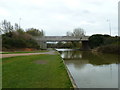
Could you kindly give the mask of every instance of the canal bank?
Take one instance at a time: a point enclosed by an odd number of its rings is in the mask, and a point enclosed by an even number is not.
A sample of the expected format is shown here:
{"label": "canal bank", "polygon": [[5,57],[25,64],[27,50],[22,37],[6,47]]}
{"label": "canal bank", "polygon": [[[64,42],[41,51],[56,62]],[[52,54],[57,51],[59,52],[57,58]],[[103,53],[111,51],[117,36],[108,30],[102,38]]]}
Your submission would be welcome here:
{"label": "canal bank", "polygon": [[47,53],[43,54],[36,55],[18,56],[2,58],[2,66],[3,70],[2,75],[2,88],[35,88],[73,88],[72,84],[66,71],[65,66],[61,60],[61,59],[60,55],[56,54],[58,53],[54,51],[54,55],[53,53],[52,55]]}
{"label": "canal bank", "polygon": [[118,62],[117,55],[109,54],[95,54],[89,51],[81,51],[67,50],[69,51],[65,50],[61,49],[62,50],[58,50],[61,55],[62,58],[65,64],[65,65],[69,71],[71,76],[78,87],[79,88],[117,88],[118,86],[118,64],[119,64]]}
{"label": "canal bank", "polygon": [[[75,82],[75,81],[72,76],[70,72],[65,63],[62,57],[61,58],[61,59],[64,65],[69,77],[72,84],[73,88],[78,88],[78,87]],[[59,53],[60,52],[56,50],[60,56],[62,55]],[[69,48],[69,50],[70,50],[70,49]],[[71,50],[72,50],[72,49],[71,48]]]}

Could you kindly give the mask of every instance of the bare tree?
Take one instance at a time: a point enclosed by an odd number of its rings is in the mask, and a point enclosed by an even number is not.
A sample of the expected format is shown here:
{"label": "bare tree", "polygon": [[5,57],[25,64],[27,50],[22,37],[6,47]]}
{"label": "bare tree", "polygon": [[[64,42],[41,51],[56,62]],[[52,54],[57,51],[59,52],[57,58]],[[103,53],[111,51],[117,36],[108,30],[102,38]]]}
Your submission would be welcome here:
{"label": "bare tree", "polygon": [[75,28],[73,31],[72,36],[76,37],[80,37],[85,36],[85,32],[84,29],[80,28]]}
{"label": "bare tree", "polygon": [[16,22],[14,28],[17,32],[18,29],[20,29],[18,24]]}
{"label": "bare tree", "polygon": [[13,27],[10,22],[8,22],[5,20],[4,20],[1,25],[1,28],[2,32],[6,33],[11,32],[13,31]]}
{"label": "bare tree", "polygon": [[65,34],[68,36],[72,36],[72,32],[69,31]]}
{"label": "bare tree", "polygon": [[69,31],[65,34],[68,36],[80,37],[85,36],[85,32],[84,29],[80,28],[76,28],[72,31],[74,32],[69,32]]}

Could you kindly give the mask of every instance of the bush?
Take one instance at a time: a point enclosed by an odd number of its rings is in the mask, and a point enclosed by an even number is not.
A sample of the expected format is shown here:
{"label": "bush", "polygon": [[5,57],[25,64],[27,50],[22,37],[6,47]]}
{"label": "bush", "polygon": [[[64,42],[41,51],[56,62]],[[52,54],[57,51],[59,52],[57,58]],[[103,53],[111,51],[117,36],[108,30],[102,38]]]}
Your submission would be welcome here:
{"label": "bush", "polygon": [[33,48],[38,49],[39,47],[39,46],[35,40],[31,38],[33,37],[32,36],[25,33],[25,32],[21,34],[20,33],[16,31],[17,32],[12,32],[12,34],[8,33],[2,35],[2,47],[9,49],[12,48],[10,49],[15,48]]}
{"label": "bush", "polygon": [[98,34],[94,35],[92,35],[89,39],[89,44],[91,48],[93,48],[103,45],[104,41],[104,39],[102,35]]}
{"label": "bush", "polygon": [[15,26],[11,25],[11,23],[6,20],[5,20],[1,23],[0,32],[0,33],[2,37],[2,48],[6,50],[7,49],[12,49],[10,50],[17,48],[32,48],[39,49],[39,45],[37,43],[32,37],[37,35],[38,36],[43,36],[44,34],[43,30],[39,31],[39,29],[32,28],[28,29],[25,33],[24,29],[23,29],[16,23],[15,22]]}
{"label": "bush", "polygon": [[89,44],[92,49],[97,47],[111,44],[118,42],[119,37],[115,36],[117,37],[112,37],[108,35],[94,34],[96,35],[92,35],[89,39]]}
{"label": "bush", "polygon": [[107,53],[109,53],[120,54],[120,46],[117,44],[112,44],[108,45],[102,46],[97,49],[98,52]]}

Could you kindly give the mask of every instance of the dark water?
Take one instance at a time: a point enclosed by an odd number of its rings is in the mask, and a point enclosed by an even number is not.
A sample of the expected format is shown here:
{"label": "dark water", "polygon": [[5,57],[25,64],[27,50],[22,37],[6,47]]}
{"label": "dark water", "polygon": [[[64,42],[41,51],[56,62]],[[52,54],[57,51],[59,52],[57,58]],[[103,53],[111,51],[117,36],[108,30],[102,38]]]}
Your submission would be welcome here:
{"label": "dark water", "polygon": [[79,88],[118,88],[118,57],[117,55],[107,54],[94,54],[89,51],[84,52],[82,51],[74,51],[70,50],[66,51],[62,50],[58,50],[61,54],[62,58],[64,59],[67,66],[69,70],[75,81],[75,82]]}

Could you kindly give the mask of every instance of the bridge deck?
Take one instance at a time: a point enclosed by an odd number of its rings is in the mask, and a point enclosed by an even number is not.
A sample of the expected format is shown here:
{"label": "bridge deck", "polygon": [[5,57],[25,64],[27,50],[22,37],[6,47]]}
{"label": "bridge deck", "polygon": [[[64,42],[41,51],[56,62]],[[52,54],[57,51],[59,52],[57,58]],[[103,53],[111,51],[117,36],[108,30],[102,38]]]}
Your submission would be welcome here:
{"label": "bridge deck", "polygon": [[41,37],[34,37],[35,40],[40,41],[48,42],[61,41],[88,41],[89,36],[78,37],[68,36],[45,36]]}

